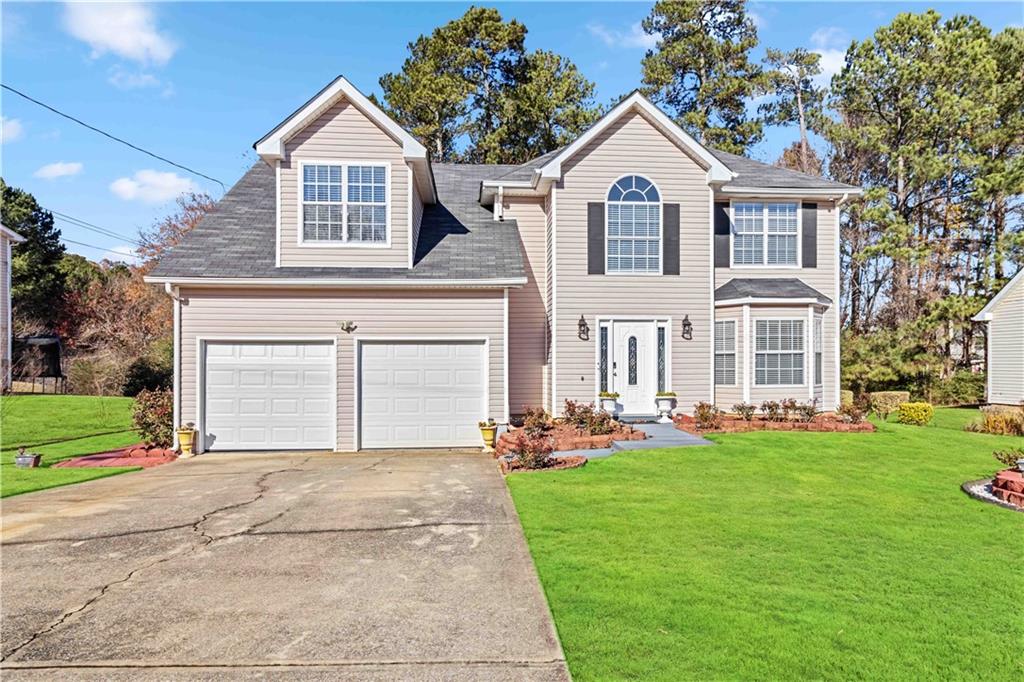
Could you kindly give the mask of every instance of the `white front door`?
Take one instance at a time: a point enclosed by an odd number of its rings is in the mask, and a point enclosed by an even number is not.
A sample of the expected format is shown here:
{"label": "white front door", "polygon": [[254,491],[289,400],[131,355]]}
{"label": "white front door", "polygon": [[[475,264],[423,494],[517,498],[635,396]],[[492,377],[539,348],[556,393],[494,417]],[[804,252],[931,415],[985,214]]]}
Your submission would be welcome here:
{"label": "white front door", "polygon": [[656,326],[654,322],[615,322],[613,328],[613,363],[612,372],[614,391],[618,393],[622,413],[629,415],[652,415],[656,413],[655,396],[657,383],[656,378],[656,357],[655,334]]}

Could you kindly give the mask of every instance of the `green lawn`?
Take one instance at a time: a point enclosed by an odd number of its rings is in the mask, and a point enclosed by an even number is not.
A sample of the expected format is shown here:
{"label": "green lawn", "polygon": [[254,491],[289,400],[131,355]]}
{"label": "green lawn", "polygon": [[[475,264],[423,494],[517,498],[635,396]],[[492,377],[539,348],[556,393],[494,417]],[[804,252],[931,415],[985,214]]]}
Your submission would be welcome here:
{"label": "green lawn", "polygon": [[991,450],[1024,443],[1024,439],[965,433],[960,429],[977,411],[939,409],[934,426],[924,428],[887,424],[876,434],[750,433],[714,436],[717,446],[617,454],[577,470],[509,476],[508,480],[573,674],[576,680],[631,679],[685,680],[830,678],[887,679],[1006,679],[1024,676],[1024,616],[1018,608],[1024,515],[970,499],[958,489],[962,481],[988,476],[998,467]]}
{"label": "green lawn", "polygon": [[[50,395],[14,395],[0,397],[0,497],[4,497],[103,477],[136,470],[132,468],[56,469],[48,468],[58,461],[81,455],[109,450],[139,442],[140,438],[132,429],[131,418],[132,401],[128,398]],[[43,454],[42,467],[35,469],[18,469],[12,464],[18,446],[27,446],[29,451]]]}

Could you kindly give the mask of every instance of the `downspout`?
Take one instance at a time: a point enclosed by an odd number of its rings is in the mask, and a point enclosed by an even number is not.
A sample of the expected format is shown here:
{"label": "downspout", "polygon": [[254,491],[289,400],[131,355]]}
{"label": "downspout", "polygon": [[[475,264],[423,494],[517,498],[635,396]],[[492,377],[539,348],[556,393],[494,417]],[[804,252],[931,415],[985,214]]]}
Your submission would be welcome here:
{"label": "downspout", "polygon": [[173,420],[172,428],[173,440],[172,448],[177,449],[179,445],[178,440],[177,430],[181,423],[181,396],[180,392],[181,364],[180,337],[181,321],[181,300],[178,288],[173,286],[168,282],[165,286],[165,292],[172,298],[173,304]]}

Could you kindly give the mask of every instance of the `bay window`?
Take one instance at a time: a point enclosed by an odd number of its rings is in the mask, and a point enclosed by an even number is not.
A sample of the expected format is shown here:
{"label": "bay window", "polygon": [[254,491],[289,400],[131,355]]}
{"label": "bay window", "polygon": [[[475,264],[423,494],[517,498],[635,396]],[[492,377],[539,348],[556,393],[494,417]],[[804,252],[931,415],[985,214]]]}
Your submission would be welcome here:
{"label": "bay window", "polygon": [[714,373],[716,385],[736,385],[736,337],[735,333],[736,321],[716,321],[714,331]]}
{"label": "bay window", "polygon": [[805,340],[803,320],[792,320],[757,320],[755,324],[755,385],[765,386],[804,385]]}

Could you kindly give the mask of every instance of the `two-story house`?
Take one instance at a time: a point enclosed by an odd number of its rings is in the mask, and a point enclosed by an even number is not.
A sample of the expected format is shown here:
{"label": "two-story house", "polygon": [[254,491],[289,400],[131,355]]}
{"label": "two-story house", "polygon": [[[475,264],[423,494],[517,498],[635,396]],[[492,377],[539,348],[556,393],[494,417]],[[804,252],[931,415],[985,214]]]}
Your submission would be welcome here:
{"label": "two-story house", "polygon": [[726,409],[741,401],[793,398],[834,409],[839,392],[838,233],[840,205],[859,189],[702,147],[641,94],[631,94],[573,143],[519,166],[432,163],[425,147],[340,76],[254,145],[260,159],[151,275],[175,300],[175,422],[196,422],[201,450],[408,448],[479,445],[477,421],[491,416],[502,423],[528,406],[541,406],[557,414],[566,400],[593,402],[601,391],[618,392],[618,413],[653,416],[658,391],[675,391],[678,411],[691,411],[697,401],[711,401]]}

